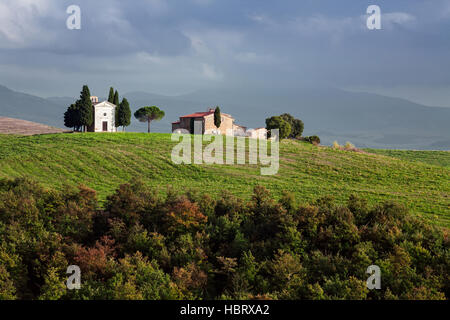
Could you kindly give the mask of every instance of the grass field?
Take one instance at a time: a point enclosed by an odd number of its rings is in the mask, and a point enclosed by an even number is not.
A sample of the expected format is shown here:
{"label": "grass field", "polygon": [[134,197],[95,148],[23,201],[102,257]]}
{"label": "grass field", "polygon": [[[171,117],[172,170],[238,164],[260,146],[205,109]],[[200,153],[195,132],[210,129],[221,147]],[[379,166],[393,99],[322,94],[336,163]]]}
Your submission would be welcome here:
{"label": "grass field", "polygon": [[422,152],[375,150],[371,153],[360,153],[315,146],[298,141],[283,141],[280,146],[280,170],[276,176],[261,176],[258,165],[177,165],[171,162],[171,151],[176,142],[172,142],[169,134],[124,133],[108,134],[85,133],[81,134],[59,134],[28,136],[0,135],[0,178],[11,178],[23,176],[32,177],[47,187],[60,188],[65,184],[77,185],[84,184],[98,191],[99,198],[103,200],[120,184],[141,177],[147,184],[164,188],[171,184],[176,190],[198,189],[216,196],[226,190],[242,197],[249,197],[255,184],[265,185],[277,198],[285,191],[292,191],[302,203],[310,202],[322,196],[332,195],[340,202],[346,201],[350,194],[357,194],[367,199],[372,203],[385,200],[394,200],[404,204],[413,212],[445,227],[450,227],[450,173],[448,152]]}
{"label": "grass field", "polygon": [[404,160],[410,161],[421,162],[450,168],[450,151],[427,151],[405,150],[396,150],[374,149],[365,149],[367,152],[384,155]]}

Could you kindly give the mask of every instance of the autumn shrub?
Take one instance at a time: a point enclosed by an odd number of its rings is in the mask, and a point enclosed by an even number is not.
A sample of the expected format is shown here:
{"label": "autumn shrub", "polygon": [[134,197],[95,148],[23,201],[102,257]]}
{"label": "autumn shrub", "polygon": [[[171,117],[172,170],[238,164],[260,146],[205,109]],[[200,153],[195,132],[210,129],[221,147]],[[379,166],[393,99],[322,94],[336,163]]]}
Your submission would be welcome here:
{"label": "autumn shrub", "polygon": [[357,148],[350,142],[348,140],[344,146],[345,149],[348,150],[353,150]]}
{"label": "autumn shrub", "polygon": [[[217,198],[191,190],[182,195],[169,188],[164,193],[144,185],[138,181],[120,186],[107,200],[103,209],[98,202],[95,191],[83,186],[76,188],[67,187],[61,192],[46,189],[27,179],[0,180],[0,299],[298,299],[449,299],[450,244],[447,230],[430,224],[411,214],[402,206],[392,202],[369,205],[365,199],[352,195],[345,204],[336,202],[331,196],[321,197],[310,203],[299,203],[290,192],[276,200],[265,187],[256,186],[251,199],[245,200],[225,192]],[[68,265],[78,265],[81,270],[81,290],[68,290],[65,286]],[[378,265],[381,271],[382,286],[380,290],[368,290],[366,269],[371,265]]]}

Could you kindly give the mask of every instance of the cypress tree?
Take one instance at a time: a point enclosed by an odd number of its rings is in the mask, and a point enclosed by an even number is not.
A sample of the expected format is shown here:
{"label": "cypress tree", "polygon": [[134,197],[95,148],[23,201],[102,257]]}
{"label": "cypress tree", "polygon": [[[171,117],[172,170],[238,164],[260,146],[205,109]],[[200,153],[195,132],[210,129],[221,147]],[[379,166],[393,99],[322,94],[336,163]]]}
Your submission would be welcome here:
{"label": "cypress tree", "polygon": [[217,128],[219,128],[221,124],[221,114],[219,106],[217,106],[214,113],[214,123]]}
{"label": "cypress tree", "polygon": [[117,106],[119,106],[119,95],[117,89],[114,94],[113,101],[111,102]]}
{"label": "cypress tree", "polygon": [[123,127],[123,131],[125,131],[125,127],[130,125],[131,121],[131,112],[130,108],[129,103],[126,98],[123,98],[123,99],[118,108],[118,122],[115,126],[121,126]]}
{"label": "cypress tree", "polygon": [[107,101],[111,103],[115,102],[114,101],[114,91],[113,87],[110,87],[108,99]]}
{"label": "cypress tree", "polygon": [[112,103],[116,106],[115,111],[115,126],[116,128],[120,126],[120,121],[118,113],[119,105],[119,95],[117,89],[114,94],[113,101]]}
{"label": "cypress tree", "polygon": [[90,99],[90,91],[87,85],[84,85],[80,95],[80,99],[76,102],[76,106],[79,110],[80,120],[80,126],[84,126],[83,131],[87,131],[87,127],[91,126],[93,122],[93,108],[92,103]]}

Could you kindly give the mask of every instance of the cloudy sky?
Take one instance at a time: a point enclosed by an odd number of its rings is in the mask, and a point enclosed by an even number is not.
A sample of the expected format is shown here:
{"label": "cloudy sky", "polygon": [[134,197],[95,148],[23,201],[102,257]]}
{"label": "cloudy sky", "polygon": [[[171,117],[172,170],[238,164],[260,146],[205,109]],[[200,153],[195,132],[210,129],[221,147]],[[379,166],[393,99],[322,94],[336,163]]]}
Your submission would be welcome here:
{"label": "cloudy sky", "polygon": [[[250,87],[275,90],[280,87],[335,87],[373,92],[402,97],[430,105],[450,106],[450,0],[370,0],[285,0],[281,1],[269,0],[135,0],[131,1],[107,0],[0,0],[0,83],[13,89],[43,96],[77,96],[82,84],[88,83],[94,94],[105,95],[110,85],[119,88],[120,92],[141,91],[173,95],[213,87]],[[382,13],[382,30],[368,30],[366,26],[366,8],[372,4],[380,5]],[[81,30],[70,30],[66,28],[67,7],[74,4],[81,7]]]}

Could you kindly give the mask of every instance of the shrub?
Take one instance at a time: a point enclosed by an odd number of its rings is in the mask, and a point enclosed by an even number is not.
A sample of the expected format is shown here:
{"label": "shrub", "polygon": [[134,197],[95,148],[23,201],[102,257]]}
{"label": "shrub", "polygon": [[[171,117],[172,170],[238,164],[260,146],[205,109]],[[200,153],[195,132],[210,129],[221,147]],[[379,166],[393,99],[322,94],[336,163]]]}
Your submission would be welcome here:
{"label": "shrub", "polygon": [[[380,203],[370,207],[364,199],[352,195],[346,204],[338,203],[327,195],[310,204],[298,205],[292,194],[287,193],[277,201],[264,187],[256,186],[252,198],[247,200],[227,195],[216,201],[191,192],[185,195],[176,194],[172,190],[165,198],[157,196],[154,190],[135,184],[122,185],[108,199],[105,210],[100,209],[94,191],[86,188],[61,192],[49,191],[26,179],[0,182],[0,299],[216,299],[220,298],[243,299],[261,298],[280,299],[447,299],[450,295],[448,272],[450,268],[448,232],[409,214],[406,208],[394,203]],[[82,270],[82,289],[69,291],[63,286],[67,265],[78,264]],[[367,266],[377,264],[382,272],[382,289],[366,290]],[[68,227],[67,220],[77,223],[80,235]]]}
{"label": "shrub", "polygon": [[288,137],[292,139],[299,138],[300,138],[303,132],[304,128],[304,124],[301,119],[296,119],[291,115],[287,113],[283,113],[280,117],[284,119],[286,121],[291,125],[291,132]]}
{"label": "shrub", "polygon": [[350,142],[347,141],[344,147],[346,150],[352,150],[356,149],[354,145]]}
{"label": "shrub", "polygon": [[305,141],[309,142],[310,143],[315,145],[319,145],[321,141],[319,137],[316,135],[311,136],[305,137]]}
{"label": "shrub", "polygon": [[267,118],[266,121],[266,126],[268,138],[270,138],[270,130],[273,129],[278,129],[279,131],[279,138],[282,139],[288,138],[291,133],[292,128],[289,122],[285,121],[282,117],[278,116],[273,116],[275,117]]}

